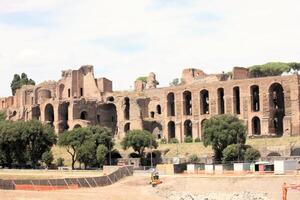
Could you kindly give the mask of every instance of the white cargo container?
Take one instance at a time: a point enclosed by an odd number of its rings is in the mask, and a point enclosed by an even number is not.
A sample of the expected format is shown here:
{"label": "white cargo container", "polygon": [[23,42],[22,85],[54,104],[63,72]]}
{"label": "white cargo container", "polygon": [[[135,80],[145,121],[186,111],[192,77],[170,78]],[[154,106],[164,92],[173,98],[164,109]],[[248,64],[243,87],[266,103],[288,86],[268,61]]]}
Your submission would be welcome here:
{"label": "white cargo container", "polygon": [[213,174],[214,172],[214,165],[212,164],[206,164],[205,167],[205,173],[208,174]]}
{"label": "white cargo container", "polygon": [[223,174],[224,172],[224,166],[222,165],[215,165],[215,174]]}
{"label": "white cargo container", "polygon": [[188,164],[187,167],[187,172],[188,174],[192,174],[197,173],[200,168],[200,164]]}
{"label": "white cargo container", "polygon": [[248,163],[234,163],[234,172],[239,172],[250,171],[250,165],[252,164]]}
{"label": "white cargo container", "polygon": [[298,169],[298,162],[295,160],[277,160],[275,161],[274,162],[274,173],[277,174],[285,174],[285,173],[290,171],[294,171]]}

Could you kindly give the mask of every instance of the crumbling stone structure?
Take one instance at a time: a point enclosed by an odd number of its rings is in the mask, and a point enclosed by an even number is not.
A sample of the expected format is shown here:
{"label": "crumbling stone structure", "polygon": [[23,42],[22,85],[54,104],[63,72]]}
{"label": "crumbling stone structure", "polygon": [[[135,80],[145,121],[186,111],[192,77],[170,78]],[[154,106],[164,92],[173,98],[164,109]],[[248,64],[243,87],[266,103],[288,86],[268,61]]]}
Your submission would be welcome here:
{"label": "crumbling stone structure", "polygon": [[93,66],[83,66],[78,70],[63,70],[61,80],[44,82],[35,86],[24,86],[16,92],[14,97],[0,98],[0,109],[7,109],[7,120],[24,120],[37,119],[54,127],[57,134],[69,129],[98,124],[112,129],[115,137],[121,139],[129,129],[145,129],[150,131],[158,138],[164,138],[168,140],[175,138],[182,142],[187,135],[196,138],[202,138],[203,132],[203,122],[212,116],[221,114],[230,113],[235,115],[243,121],[248,129],[248,136],[275,135],[279,136],[286,135],[299,135],[300,127],[299,76],[295,74],[283,76],[277,76],[258,78],[251,78],[248,69],[239,67],[234,68],[231,76],[223,73],[219,74],[206,74],[200,69],[184,69],[182,76],[182,81],[181,85],[162,88],[157,88],[158,83],[154,73],[150,73],[146,83],[139,81],[135,81],[135,91],[113,91],[112,82],[105,78],[94,78]]}

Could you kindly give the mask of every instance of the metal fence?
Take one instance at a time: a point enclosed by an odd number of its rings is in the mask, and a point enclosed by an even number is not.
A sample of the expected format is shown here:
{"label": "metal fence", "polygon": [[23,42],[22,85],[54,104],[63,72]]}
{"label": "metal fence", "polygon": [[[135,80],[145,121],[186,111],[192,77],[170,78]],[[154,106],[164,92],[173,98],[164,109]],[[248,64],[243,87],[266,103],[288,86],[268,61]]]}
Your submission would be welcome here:
{"label": "metal fence", "polygon": [[115,171],[107,175],[97,177],[77,178],[52,179],[29,180],[4,180],[0,179],[0,189],[9,190],[53,190],[66,189],[87,188],[98,187],[110,185],[118,181],[124,177],[133,175],[133,166],[122,166]]}

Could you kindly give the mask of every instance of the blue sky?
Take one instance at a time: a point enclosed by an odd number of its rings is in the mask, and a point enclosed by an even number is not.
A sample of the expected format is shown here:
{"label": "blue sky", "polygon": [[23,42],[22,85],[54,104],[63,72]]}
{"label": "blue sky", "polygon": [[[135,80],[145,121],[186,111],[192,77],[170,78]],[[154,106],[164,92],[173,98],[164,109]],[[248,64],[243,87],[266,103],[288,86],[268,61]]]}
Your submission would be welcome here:
{"label": "blue sky", "polygon": [[208,73],[215,73],[231,70],[233,66],[247,66],[274,61],[300,61],[300,28],[298,20],[300,19],[300,2],[296,0],[279,1],[275,0],[254,0],[250,1],[228,0],[121,0],[82,0],[0,0],[0,96],[10,96],[10,82],[14,74],[25,72],[33,79],[39,83],[45,80],[59,80],[62,69],[76,69],[85,64],[92,64],[95,68],[95,73],[98,78],[104,76],[114,81],[114,90],[132,89],[135,78],[155,71],[161,86],[166,86],[173,79],[181,76],[181,71],[187,67],[201,68]]}

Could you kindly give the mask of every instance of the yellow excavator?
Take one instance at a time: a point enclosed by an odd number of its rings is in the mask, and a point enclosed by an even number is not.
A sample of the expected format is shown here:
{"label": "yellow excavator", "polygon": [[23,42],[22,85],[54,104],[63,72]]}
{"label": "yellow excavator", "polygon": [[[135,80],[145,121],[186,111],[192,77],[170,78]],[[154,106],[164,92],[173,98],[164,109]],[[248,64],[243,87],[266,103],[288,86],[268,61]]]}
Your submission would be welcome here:
{"label": "yellow excavator", "polygon": [[158,185],[162,183],[162,182],[159,178],[159,173],[157,171],[153,171],[151,174],[151,178],[150,185],[151,183],[152,187],[156,187]]}

